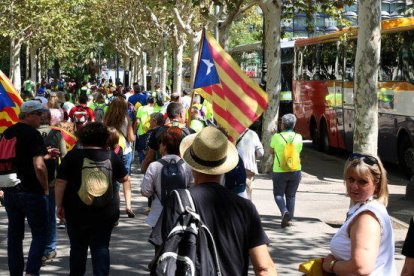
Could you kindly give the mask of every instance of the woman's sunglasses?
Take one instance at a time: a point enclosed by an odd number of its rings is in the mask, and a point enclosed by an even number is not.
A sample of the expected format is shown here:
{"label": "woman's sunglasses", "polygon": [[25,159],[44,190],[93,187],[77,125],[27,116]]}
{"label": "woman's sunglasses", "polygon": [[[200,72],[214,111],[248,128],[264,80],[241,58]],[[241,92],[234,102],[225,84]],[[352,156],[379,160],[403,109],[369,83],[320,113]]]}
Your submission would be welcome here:
{"label": "woman's sunglasses", "polygon": [[377,158],[369,155],[366,155],[357,153],[353,153],[349,156],[348,160],[350,161],[358,159],[360,159],[365,163],[368,165],[373,166],[371,165],[377,164],[378,166],[378,162]]}

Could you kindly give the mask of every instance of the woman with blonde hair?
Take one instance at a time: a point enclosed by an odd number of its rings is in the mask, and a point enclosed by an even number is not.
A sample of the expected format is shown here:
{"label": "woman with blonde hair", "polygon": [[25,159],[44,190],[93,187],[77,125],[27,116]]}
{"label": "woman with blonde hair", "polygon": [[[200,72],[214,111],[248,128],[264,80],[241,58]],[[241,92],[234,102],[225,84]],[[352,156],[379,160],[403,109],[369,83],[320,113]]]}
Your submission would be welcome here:
{"label": "woman with blonde hair", "polygon": [[[131,121],[128,115],[128,104],[125,99],[119,97],[115,97],[111,102],[106,113],[105,114],[103,123],[108,127],[113,127],[118,131],[119,135],[119,140],[118,144],[122,149],[123,153],[122,158],[123,163],[128,172],[129,176],[131,173],[132,153],[133,149],[132,146],[132,142],[135,141],[135,137],[134,132]],[[135,216],[131,209],[127,207],[126,212],[129,217],[133,217]]]}
{"label": "woman with blonde hair", "polygon": [[387,212],[386,207],[388,200],[388,184],[386,172],[380,160],[376,157],[367,154],[353,153],[350,156],[345,165],[344,174],[347,194],[351,200],[351,207],[348,212],[346,220],[332,239],[330,245],[331,253],[324,258],[323,267],[325,271],[339,275],[396,275],[394,259],[394,242],[393,231],[390,218]]}
{"label": "woman with blonde hair", "polygon": [[55,92],[51,92],[49,96],[47,104],[47,108],[50,110],[51,118],[50,124],[53,126],[57,126],[58,125],[62,122],[67,120],[68,119],[68,115],[66,111],[60,107],[59,100],[57,95]]}

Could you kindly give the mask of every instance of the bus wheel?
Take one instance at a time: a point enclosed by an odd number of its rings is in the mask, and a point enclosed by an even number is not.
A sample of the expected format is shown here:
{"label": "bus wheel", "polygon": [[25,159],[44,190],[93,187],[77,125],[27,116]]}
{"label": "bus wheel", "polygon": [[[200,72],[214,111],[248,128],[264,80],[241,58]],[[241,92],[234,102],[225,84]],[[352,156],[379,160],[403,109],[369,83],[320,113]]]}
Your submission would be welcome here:
{"label": "bus wheel", "polygon": [[317,125],[312,124],[310,129],[310,133],[312,141],[312,145],[314,148],[319,150],[319,143],[318,130],[316,126]]}
{"label": "bus wheel", "polygon": [[405,174],[409,177],[410,177],[414,174],[414,148],[410,141],[410,139],[406,136],[404,136],[401,140],[399,147],[399,160],[400,166]]}
{"label": "bus wheel", "polygon": [[328,132],[327,127],[325,122],[323,122],[321,123],[320,136],[320,140],[319,144],[320,148],[320,151],[325,152],[329,152],[329,143]]}

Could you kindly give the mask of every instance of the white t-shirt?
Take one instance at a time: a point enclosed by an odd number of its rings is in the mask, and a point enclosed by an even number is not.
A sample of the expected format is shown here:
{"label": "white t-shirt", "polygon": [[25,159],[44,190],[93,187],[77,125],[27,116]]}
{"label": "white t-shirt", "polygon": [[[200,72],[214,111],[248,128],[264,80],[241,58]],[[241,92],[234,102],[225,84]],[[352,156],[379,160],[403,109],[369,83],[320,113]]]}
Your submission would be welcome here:
{"label": "white t-shirt", "polygon": [[245,168],[246,169],[258,175],[258,170],[257,166],[256,159],[262,157],[264,153],[264,149],[262,144],[256,132],[249,129],[243,136],[236,146],[239,154],[243,161]]}
{"label": "white t-shirt", "polygon": [[362,212],[368,210],[374,214],[380,223],[381,229],[381,235],[380,246],[376,262],[375,269],[370,275],[376,275],[380,276],[389,275],[396,275],[394,256],[394,241],[392,225],[390,218],[384,205],[375,200],[372,200],[365,204],[359,203],[350,208],[349,212],[350,216],[344,223],[332,239],[330,245],[330,250],[337,260],[342,260],[346,261],[351,259],[351,240],[348,233],[349,224]]}

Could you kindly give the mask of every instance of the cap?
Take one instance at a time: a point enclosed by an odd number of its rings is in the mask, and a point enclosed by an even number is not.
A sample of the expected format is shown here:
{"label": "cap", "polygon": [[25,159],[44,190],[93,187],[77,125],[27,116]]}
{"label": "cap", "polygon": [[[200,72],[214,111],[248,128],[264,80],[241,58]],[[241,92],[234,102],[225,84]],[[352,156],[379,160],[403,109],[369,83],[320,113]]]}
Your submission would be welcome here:
{"label": "cap", "polygon": [[21,105],[20,110],[21,113],[30,113],[36,111],[44,111],[45,109],[41,102],[37,100],[31,100],[26,102],[25,102]]}

